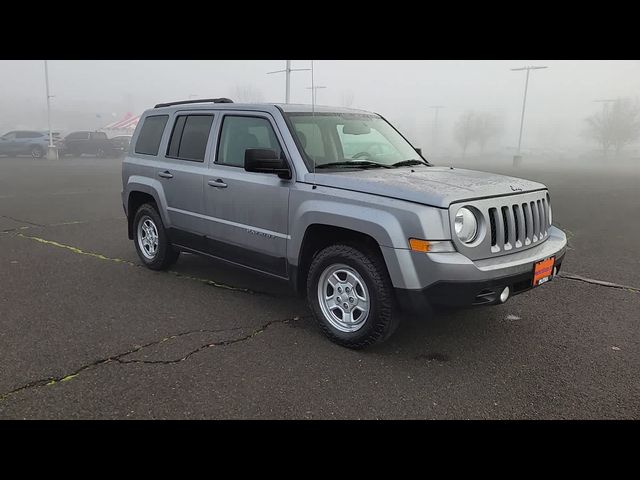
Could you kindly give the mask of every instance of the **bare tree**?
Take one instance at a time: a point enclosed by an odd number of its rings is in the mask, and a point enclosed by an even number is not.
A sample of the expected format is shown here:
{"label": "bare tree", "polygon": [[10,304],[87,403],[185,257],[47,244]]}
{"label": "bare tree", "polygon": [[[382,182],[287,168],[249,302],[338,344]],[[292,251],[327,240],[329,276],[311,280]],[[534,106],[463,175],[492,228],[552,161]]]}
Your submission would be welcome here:
{"label": "bare tree", "polygon": [[475,114],[473,129],[472,130],[472,140],[475,140],[479,144],[481,151],[484,151],[486,145],[489,140],[499,135],[502,131],[503,126],[500,118],[494,114],[488,113]]}
{"label": "bare tree", "polygon": [[238,85],[235,87],[234,94],[235,100],[239,103],[257,103],[262,102],[264,98],[262,92],[256,88],[250,85]]}
{"label": "bare tree", "polygon": [[467,148],[474,139],[476,123],[476,114],[470,111],[465,113],[458,119],[454,125],[454,138],[463,150],[463,157],[465,156]]}
{"label": "bare tree", "polygon": [[605,104],[603,109],[599,112],[587,118],[586,117],[587,127],[584,135],[598,142],[602,147],[605,157],[610,148],[614,148],[617,157],[620,153],[622,148],[640,137],[640,105],[637,100],[633,101],[627,98],[617,100],[610,105]]}

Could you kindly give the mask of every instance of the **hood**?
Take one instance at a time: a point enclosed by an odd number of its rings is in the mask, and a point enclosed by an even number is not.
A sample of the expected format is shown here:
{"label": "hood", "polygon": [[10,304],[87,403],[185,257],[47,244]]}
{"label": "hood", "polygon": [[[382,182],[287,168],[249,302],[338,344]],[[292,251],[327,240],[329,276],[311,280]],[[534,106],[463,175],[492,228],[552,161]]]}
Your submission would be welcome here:
{"label": "hood", "polygon": [[319,185],[384,196],[447,209],[450,204],[459,201],[487,197],[517,194],[546,188],[543,184],[518,178],[472,170],[444,167],[431,167],[418,166],[393,169],[345,170],[329,172],[317,171],[315,175],[311,173],[305,174],[305,181]]}

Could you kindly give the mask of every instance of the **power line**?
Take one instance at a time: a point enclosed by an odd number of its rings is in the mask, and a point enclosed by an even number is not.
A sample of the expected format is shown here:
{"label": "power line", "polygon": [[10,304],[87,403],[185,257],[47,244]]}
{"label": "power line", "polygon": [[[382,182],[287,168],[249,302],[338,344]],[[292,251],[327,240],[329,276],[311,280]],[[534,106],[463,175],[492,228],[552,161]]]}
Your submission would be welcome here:
{"label": "power line", "polygon": [[290,103],[290,76],[291,72],[296,71],[307,71],[312,70],[308,68],[304,69],[291,69],[291,60],[286,60],[286,65],[284,70],[273,71],[271,72],[267,72],[267,74],[272,74],[285,72],[286,74],[285,79],[286,77],[286,86],[285,99],[285,103]]}

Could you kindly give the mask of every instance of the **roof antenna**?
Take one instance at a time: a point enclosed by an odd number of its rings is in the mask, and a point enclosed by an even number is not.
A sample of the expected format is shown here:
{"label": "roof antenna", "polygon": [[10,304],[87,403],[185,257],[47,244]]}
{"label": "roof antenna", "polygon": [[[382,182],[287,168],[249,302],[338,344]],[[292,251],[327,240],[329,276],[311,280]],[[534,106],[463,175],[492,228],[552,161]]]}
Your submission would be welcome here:
{"label": "roof antenna", "polygon": [[[312,110],[312,120],[315,114],[315,105],[314,70],[314,62],[315,61],[311,60],[311,80]],[[312,189],[317,189],[316,182],[316,161],[312,157],[313,165],[313,172]]]}

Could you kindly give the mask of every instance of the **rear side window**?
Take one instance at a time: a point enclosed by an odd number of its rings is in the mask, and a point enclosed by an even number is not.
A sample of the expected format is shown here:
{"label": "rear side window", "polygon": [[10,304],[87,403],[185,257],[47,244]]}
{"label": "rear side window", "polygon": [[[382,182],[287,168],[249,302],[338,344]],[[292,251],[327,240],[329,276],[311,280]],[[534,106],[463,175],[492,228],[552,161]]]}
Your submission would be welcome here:
{"label": "rear side window", "polygon": [[90,135],[92,139],[107,139],[107,137],[106,133],[102,132],[92,132]]}
{"label": "rear side window", "polygon": [[178,117],[175,123],[167,151],[167,156],[174,158],[200,162],[204,161],[205,153],[208,140],[213,120],[213,115],[183,115]]}
{"label": "rear side window", "polygon": [[158,115],[156,116],[150,116],[145,119],[136,143],[135,150],[136,153],[151,155],[157,155],[164,130],[168,119],[168,115]]}

